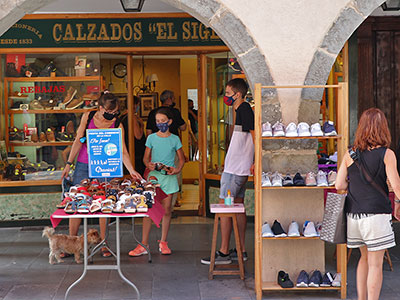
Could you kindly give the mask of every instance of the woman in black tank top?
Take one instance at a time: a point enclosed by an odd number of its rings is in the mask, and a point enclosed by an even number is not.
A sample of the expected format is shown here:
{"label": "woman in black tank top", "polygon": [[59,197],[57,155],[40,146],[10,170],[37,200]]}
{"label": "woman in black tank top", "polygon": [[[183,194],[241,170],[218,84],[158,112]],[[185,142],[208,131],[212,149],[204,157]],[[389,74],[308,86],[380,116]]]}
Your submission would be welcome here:
{"label": "woman in black tank top", "polygon": [[[361,116],[356,133],[355,141],[352,149],[356,154],[351,157],[349,152],[345,153],[337,175],[336,190],[347,190],[345,210],[347,214],[347,247],[352,248],[359,248],[361,253],[357,269],[357,292],[359,300],[378,300],[382,283],[382,266],[385,249],[395,246],[394,235],[391,224],[392,214],[392,207],[388,197],[389,193],[387,182],[388,178],[398,200],[400,196],[400,180],[397,170],[395,153],[390,149],[391,137],[386,118],[382,111],[376,108],[372,108],[365,111]],[[394,215],[400,221],[400,204],[395,202]],[[368,282],[373,283],[368,286]]]}

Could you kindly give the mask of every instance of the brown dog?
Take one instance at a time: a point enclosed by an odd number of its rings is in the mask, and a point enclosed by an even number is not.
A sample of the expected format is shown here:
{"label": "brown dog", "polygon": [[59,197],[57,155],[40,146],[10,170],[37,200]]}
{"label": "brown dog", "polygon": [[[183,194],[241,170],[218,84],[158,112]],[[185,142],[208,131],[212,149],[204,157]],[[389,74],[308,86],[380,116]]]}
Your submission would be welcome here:
{"label": "brown dog", "polygon": [[[49,264],[55,264],[54,257],[56,258],[58,263],[63,262],[60,256],[61,252],[72,254],[74,254],[75,259],[76,263],[83,263],[80,259],[80,254],[83,254],[84,246],[84,239],[83,235],[79,236],[71,236],[64,234],[54,234],[55,230],[49,227],[45,227],[41,236],[45,237],[46,236],[49,240],[49,246],[50,250],[49,257]],[[101,241],[100,235],[96,229],[90,229],[87,235],[88,244],[91,245],[100,243]]]}

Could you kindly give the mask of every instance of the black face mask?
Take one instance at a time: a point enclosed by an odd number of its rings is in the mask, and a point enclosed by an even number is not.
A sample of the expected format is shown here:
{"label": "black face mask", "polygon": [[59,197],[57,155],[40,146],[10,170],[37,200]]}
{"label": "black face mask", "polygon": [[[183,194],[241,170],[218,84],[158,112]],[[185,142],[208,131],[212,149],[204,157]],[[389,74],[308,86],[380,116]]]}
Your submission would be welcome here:
{"label": "black face mask", "polygon": [[117,112],[113,114],[106,112],[105,113],[104,111],[103,116],[106,120],[111,120],[119,116],[119,114],[121,113]]}
{"label": "black face mask", "polygon": [[173,103],[168,106],[172,108],[175,107],[176,103],[174,101]]}

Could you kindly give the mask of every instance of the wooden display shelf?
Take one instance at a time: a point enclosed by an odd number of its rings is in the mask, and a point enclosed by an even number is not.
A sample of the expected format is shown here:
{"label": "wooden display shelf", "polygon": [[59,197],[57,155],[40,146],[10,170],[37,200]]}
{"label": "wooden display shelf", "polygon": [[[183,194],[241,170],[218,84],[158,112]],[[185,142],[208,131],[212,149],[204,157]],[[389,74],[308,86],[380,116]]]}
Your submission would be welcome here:
{"label": "wooden display shelf", "polygon": [[14,110],[12,109],[8,110],[9,114],[24,114],[28,113],[33,114],[52,114],[63,113],[61,114],[70,113],[83,113],[97,110],[97,108],[93,108],[93,109],[69,109],[61,110],[54,109],[30,110]]}
{"label": "wooden display shelf", "polygon": [[303,189],[311,189],[311,190],[315,189],[319,190],[320,188],[321,190],[328,189],[335,189],[335,186],[327,186],[329,187],[321,186],[323,187],[317,186],[274,186],[276,187],[273,186],[269,187],[262,187],[262,190],[272,190],[277,189],[286,190]]}
{"label": "wooden display shelf", "polygon": [[16,187],[25,186],[23,187],[30,186],[40,186],[57,185],[61,185],[61,179],[59,180],[37,180],[17,181],[0,181],[0,187]]}
{"label": "wooden display shelf", "polygon": [[99,76],[87,76],[73,77],[75,76],[67,77],[66,76],[60,77],[7,77],[3,78],[7,81],[18,82],[47,82],[68,81],[68,82],[75,81],[99,81],[101,78],[100,74]]}
{"label": "wooden display shelf", "polygon": [[284,136],[278,137],[280,136],[266,137],[262,137],[262,140],[284,140],[303,139],[316,139],[321,140],[336,139],[340,139],[341,137],[341,135],[338,135],[334,136],[317,136],[299,137],[288,137]]}
{"label": "wooden display shelf", "polygon": [[263,240],[320,240],[320,237],[309,237],[302,236],[298,237],[262,237]]}
{"label": "wooden display shelf", "polygon": [[292,288],[282,288],[281,286],[274,282],[262,282],[262,290],[266,291],[269,290],[273,290],[292,291],[296,291],[301,290],[305,291],[310,290],[339,290],[342,288],[340,287],[331,287],[333,286],[327,287],[296,287],[296,286]]}
{"label": "wooden display shelf", "polygon": [[38,147],[41,146],[68,146],[73,144],[73,141],[63,142],[58,141],[54,142],[18,142],[10,141],[10,146],[34,146]]}

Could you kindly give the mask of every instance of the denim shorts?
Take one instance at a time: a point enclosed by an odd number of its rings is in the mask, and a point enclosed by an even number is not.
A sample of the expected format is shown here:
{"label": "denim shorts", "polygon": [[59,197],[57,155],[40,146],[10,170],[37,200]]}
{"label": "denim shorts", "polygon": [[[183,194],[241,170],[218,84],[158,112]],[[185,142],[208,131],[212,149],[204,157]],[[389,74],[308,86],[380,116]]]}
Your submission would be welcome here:
{"label": "denim shorts", "polygon": [[[83,179],[89,179],[89,171],[88,164],[80,162],[77,162],[75,166],[75,171],[74,169],[72,184],[75,185],[79,184]],[[103,178],[96,178],[101,182],[106,180]]]}
{"label": "denim shorts", "polygon": [[223,199],[227,197],[228,191],[229,189],[233,198],[244,198],[246,188],[245,186],[248,180],[248,176],[241,176],[223,172],[221,176],[220,183],[220,199]]}

